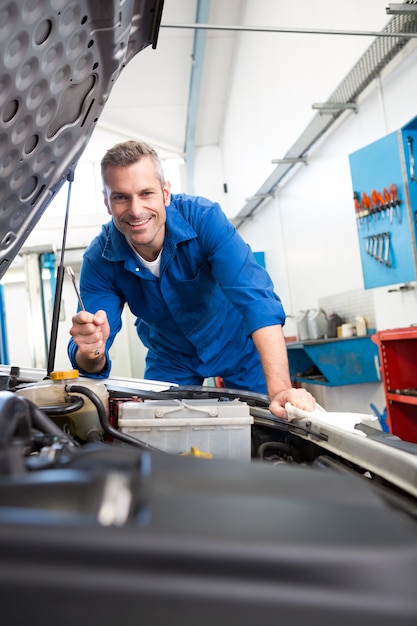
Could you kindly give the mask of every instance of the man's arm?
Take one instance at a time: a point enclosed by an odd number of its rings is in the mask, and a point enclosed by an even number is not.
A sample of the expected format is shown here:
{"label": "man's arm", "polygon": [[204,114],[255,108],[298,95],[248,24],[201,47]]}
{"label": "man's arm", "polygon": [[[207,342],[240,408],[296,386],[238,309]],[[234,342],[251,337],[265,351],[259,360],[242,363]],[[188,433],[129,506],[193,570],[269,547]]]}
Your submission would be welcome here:
{"label": "man's arm", "polygon": [[301,409],[312,412],[315,408],[316,402],[314,398],[308,391],[303,388],[296,389],[292,387],[289,372],[288,358],[286,345],[281,325],[273,325],[260,328],[252,333],[253,340],[260,356],[265,377],[270,404],[270,411],[279,417],[286,418],[287,414],[285,408],[285,403],[289,402],[293,405]]}

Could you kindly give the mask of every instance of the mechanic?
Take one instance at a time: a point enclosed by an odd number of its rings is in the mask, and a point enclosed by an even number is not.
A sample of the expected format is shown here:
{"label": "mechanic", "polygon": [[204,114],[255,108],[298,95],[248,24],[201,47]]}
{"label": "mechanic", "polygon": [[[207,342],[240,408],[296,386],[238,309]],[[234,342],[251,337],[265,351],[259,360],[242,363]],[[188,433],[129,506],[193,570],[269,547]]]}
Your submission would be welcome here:
{"label": "mechanic", "polygon": [[68,352],[72,364],[83,375],[98,378],[107,378],[111,370],[109,350],[122,325],[121,316],[125,302],[135,316],[138,336],[148,350],[144,375],[146,379],[161,380],[182,385],[201,385],[208,377],[220,377],[226,387],[268,394],[271,412],[286,419],[285,402],[308,411],[315,410],[315,399],[306,389],[291,388],[287,352],[282,328],[285,321],[285,313],[268,274],[256,261],[251,251],[217,204],[204,198],[171,193],[169,182],[165,180],[161,161],[151,145],[129,140],[109,149],[101,161],[105,205],[112,219],[85,250],[80,277],[80,292],[85,309],[73,316]]}

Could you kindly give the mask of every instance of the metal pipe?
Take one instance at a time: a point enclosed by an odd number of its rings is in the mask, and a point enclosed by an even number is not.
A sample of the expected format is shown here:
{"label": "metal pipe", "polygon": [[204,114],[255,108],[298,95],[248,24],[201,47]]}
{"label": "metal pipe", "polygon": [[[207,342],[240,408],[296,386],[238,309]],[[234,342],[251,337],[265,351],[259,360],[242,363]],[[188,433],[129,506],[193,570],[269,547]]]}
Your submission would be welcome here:
{"label": "metal pipe", "polygon": [[295,34],[309,34],[355,36],[386,37],[409,38],[407,39],[417,38],[417,32],[412,33],[408,32],[369,31],[358,31],[330,29],[315,29],[301,28],[249,26],[217,25],[196,23],[192,24],[161,23],[161,28],[187,29],[200,30],[234,31],[251,32],[261,32]]}

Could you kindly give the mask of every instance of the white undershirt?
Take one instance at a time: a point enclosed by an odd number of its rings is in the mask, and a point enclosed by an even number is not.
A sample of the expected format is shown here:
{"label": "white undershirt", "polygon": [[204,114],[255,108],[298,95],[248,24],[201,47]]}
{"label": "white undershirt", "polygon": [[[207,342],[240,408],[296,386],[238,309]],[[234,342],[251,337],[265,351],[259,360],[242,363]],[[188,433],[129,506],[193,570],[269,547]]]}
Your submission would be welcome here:
{"label": "white undershirt", "polygon": [[161,260],[162,248],[157,258],[153,261],[147,261],[136,252],[137,255],[142,264],[155,276],[159,278],[160,274],[160,268]]}

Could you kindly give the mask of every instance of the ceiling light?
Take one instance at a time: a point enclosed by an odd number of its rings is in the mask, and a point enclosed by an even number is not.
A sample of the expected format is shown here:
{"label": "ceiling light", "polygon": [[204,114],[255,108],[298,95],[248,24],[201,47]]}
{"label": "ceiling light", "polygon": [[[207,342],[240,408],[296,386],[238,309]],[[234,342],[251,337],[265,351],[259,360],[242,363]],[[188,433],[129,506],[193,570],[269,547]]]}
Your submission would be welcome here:
{"label": "ceiling light", "polygon": [[303,163],[307,166],[307,159],[305,158],[299,157],[295,158],[285,157],[287,158],[278,159],[274,159],[270,162],[273,164],[290,164]]}
{"label": "ceiling light", "polygon": [[417,4],[400,4],[389,4],[386,8],[386,14],[398,15],[402,14],[409,15],[413,15],[417,14]]}
{"label": "ceiling light", "polygon": [[351,109],[357,112],[357,104],[353,102],[339,103],[332,103],[329,102],[325,103],[313,103],[311,108],[325,112],[333,112]]}
{"label": "ceiling light", "polygon": [[275,197],[275,192],[270,192],[268,193],[261,193],[245,198],[246,202],[256,201],[263,200],[268,198]]}

